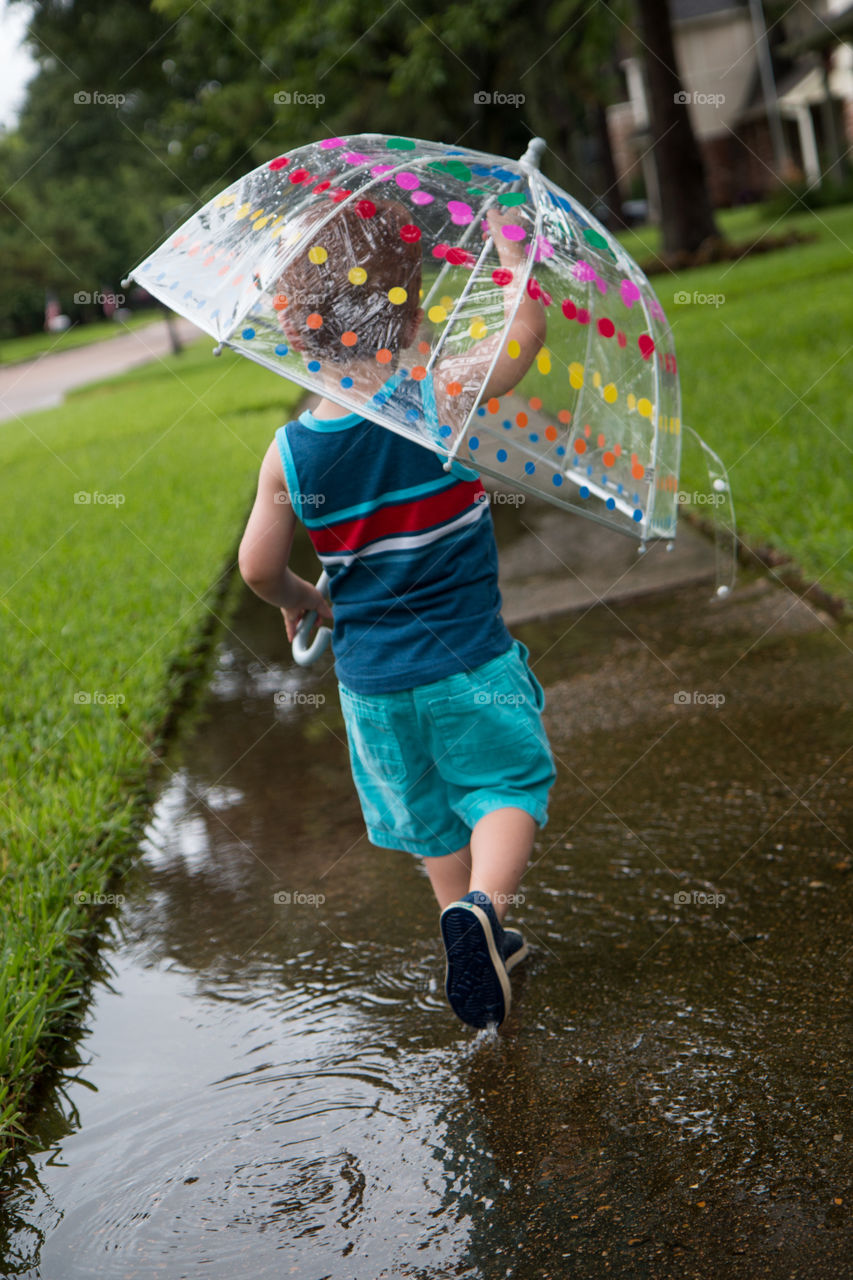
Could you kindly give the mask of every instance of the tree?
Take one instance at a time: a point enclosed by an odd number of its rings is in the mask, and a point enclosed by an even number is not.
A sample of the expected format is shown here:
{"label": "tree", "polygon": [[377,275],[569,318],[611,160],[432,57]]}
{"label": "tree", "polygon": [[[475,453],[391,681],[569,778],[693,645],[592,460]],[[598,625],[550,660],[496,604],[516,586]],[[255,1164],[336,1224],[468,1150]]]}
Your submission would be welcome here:
{"label": "tree", "polygon": [[691,125],[687,102],[676,63],[671,27],[669,0],[636,0],[641,38],[645,48],[650,117],[655,161],[659,180],[663,247],[664,254],[693,253],[708,241],[720,239],[709,196],[702,156]]}

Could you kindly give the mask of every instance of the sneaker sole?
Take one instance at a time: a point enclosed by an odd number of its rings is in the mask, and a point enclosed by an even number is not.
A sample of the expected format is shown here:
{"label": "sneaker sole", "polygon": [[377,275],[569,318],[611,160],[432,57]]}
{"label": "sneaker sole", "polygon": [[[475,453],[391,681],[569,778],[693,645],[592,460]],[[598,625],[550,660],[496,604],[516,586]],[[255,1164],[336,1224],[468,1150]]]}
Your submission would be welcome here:
{"label": "sneaker sole", "polygon": [[482,1029],[491,1023],[501,1024],[510,1011],[511,991],[506,968],[497,948],[488,915],[476,905],[462,906],[451,904],[441,913],[440,924],[447,955],[446,994],[451,1007],[458,1017],[468,1025]]}

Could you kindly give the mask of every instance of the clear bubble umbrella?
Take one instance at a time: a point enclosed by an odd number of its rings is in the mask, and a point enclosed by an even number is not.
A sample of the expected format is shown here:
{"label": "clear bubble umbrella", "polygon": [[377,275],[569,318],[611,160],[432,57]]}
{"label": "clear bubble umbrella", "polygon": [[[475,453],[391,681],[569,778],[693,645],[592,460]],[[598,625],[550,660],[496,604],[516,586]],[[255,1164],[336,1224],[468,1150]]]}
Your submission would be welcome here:
{"label": "clear bubble umbrella", "polygon": [[[457,463],[647,542],[675,538],[682,431],[678,368],[670,327],[646,276],[613,236],[579,203],[538,172],[539,138],[519,161],[428,141],[366,134],[313,142],[275,158],[236,181],[187,221],[133,271],[131,277],[162,302],[241,354],[442,456],[447,466]],[[546,321],[544,342],[509,390],[499,396],[483,395],[496,360],[515,355],[507,335],[524,294],[538,301]],[[406,270],[377,269],[381,245],[370,238],[389,202],[402,212],[397,232],[405,244]],[[416,287],[419,322],[400,353],[384,340],[397,307],[406,305]],[[337,271],[335,294],[288,296],[286,282],[295,269],[302,283],[333,268]],[[335,234],[345,209],[359,218],[358,236]],[[382,381],[358,379],[349,362],[390,374]],[[717,477],[717,492],[730,504],[724,470]]]}

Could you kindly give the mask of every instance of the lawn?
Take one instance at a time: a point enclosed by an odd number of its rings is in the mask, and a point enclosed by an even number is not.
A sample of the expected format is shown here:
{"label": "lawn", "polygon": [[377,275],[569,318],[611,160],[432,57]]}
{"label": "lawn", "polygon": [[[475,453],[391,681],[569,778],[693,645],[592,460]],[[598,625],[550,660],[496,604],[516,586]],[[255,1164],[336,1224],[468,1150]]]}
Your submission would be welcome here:
{"label": "lawn", "polygon": [[96,933],[103,908],[95,903],[132,852],[146,809],[151,747],[156,747],[169,708],[191,677],[206,620],[222,601],[217,585],[234,568],[237,543],[254,491],[259,461],[273,433],[302,393],[272,374],[227,352],[217,363],[206,340],[181,355],[72,397],[63,407],[0,429],[3,507],[0,596],[4,672],[0,737],[2,849],[0,857],[0,909],[4,915],[0,961],[0,1145],[19,1120],[41,1065],[52,1056],[66,1017],[76,1014],[87,960],[85,941]]}
{"label": "lawn", "polygon": [[[0,904],[4,917],[0,980],[0,1140],[25,1129],[26,1108],[39,1074],[80,1015],[90,946],[102,923],[96,896],[110,891],[131,858],[147,812],[151,750],[161,741],[169,712],[199,669],[200,639],[223,607],[222,587],[234,570],[236,547],[252,497],[260,458],[274,431],[303,393],[269,372],[228,352],[215,362],[207,339],[187,352],[73,396],[63,407],[0,428],[0,487],[4,509],[0,622],[5,663],[0,754],[3,769]],[[817,234],[814,244],[670,276],[656,275],[653,283],[673,326],[682,382],[683,416],[727,461],[743,535],[782,548],[826,590],[853,600],[848,408],[853,387],[848,337],[853,331],[853,206],[785,220]],[[730,218],[738,240],[756,236],[767,224],[758,210],[739,210]],[[700,487],[689,458],[681,488]]]}
{"label": "lawn", "polygon": [[[853,494],[848,480],[853,442],[849,408],[853,394],[853,205],[785,219],[774,230],[795,226],[816,235],[815,243],[667,276],[656,275],[652,282],[672,326],[682,387],[682,417],[718,452],[728,467],[740,532],[750,544],[767,543],[792,556],[804,575],[832,594],[853,600],[853,561],[850,532],[853,527]],[[698,486],[699,474],[689,456],[680,487],[685,493]],[[751,235],[745,211],[739,210],[738,238]],[[688,303],[675,303],[676,294],[691,298]],[[763,225],[754,213],[754,235]]]}

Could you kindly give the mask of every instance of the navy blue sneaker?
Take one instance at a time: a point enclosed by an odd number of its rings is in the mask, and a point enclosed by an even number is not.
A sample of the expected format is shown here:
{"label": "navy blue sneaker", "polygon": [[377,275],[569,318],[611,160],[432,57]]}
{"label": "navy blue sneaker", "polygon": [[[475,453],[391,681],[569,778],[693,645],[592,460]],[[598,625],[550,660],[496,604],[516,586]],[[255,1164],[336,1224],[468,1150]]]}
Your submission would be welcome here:
{"label": "navy blue sneaker", "polygon": [[516,929],[504,927],[501,951],[507,972],[511,971],[515,965],[527,957],[528,953],[528,947],[520,931]]}
{"label": "navy blue sneaker", "polygon": [[440,924],[447,957],[446,994],[453,1011],[466,1024],[482,1029],[491,1023],[500,1025],[508,1014],[511,1003],[511,993],[506,964],[503,957],[504,933],[488,895],[475,889],[458,901],[451,904],[441,913]]}

